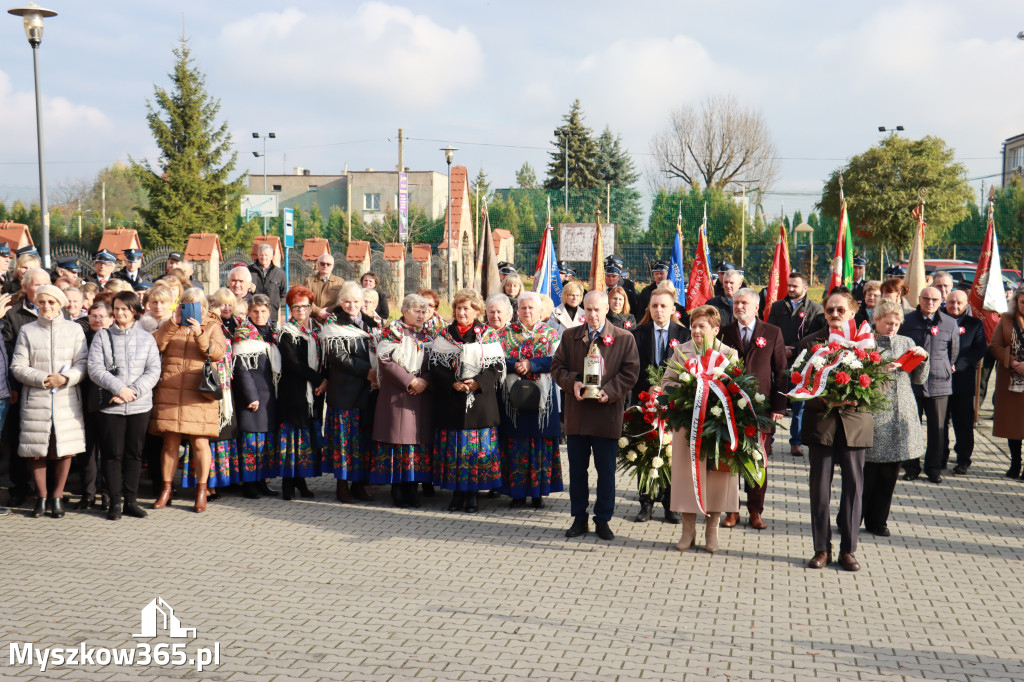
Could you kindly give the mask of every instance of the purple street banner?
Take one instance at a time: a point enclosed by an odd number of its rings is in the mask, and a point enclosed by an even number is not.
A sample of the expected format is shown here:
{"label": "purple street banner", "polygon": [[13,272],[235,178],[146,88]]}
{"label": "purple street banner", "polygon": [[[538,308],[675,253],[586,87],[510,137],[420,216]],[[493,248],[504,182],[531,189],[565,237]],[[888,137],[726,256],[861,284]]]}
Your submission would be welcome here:
{"label": "purple street banner", "polygon": [[404,243],[408,241],[409,235],[408,195],[408,174],[405,172],[399,172],[399,189],[398,198],[399,220],[399,241]]}

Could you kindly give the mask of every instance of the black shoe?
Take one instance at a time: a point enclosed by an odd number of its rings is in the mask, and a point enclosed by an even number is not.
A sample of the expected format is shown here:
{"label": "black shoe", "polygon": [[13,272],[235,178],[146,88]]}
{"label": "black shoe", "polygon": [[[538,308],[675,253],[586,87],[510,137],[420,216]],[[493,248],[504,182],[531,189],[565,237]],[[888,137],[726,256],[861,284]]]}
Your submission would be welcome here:
{"label": "black shoe", "polygon": [[123,505],[123,513],[129,516],[137,518],[145,518],[148,516],[147,512],[138,505],[137,502],[130,502]]}
{"label": "black shoe", "polygon": [[453,512],[462,510],[465,506],[465,493],[461,492],[453,492],[451,501],[448,507],[448,511]]}
{"label": "black shoe", "polygon": [[653,516],[653,501],[646,499],[641,499],[641,507],[640,511],[634,519],[634,522],[641,523],[647,522],[651,520]]}
{"label": "black shoe", "polygon": [[931,473],[933,474],[928,474],[927,478],[929,482],[936,484],[940,484],[942,481],[942,476],[937,473]]}
{"label": "black shoe", "polygon": [[467,494],[465,508],[465,512],[470,514],[477,513],[479,510],[478,496],[477,492],[471,492]]}
{"label": "black shoe", "polygon": [[963,465],[958,464],[953,468],[952,473],[955,475],[966,475],[968,467]]}
{"label": "black shoe", "polygon": [[282,487],[282,499],[290,501],[294,500],[295,490],[294,478],[288,477],[283,480]]}
{"label": "black shoe", "polygon": [[51,515],[54,518],[62,518],[65,516],[65,512],[63,498],[59,497],[52,500]]}
{"label": "black shoe", "polygon": [[402,508],[406,507],[403,491],[403,484],[399,483],[393,483],[391,486],[391,497],[393,506],[397,508]]}
{"label": "black shoe", "polygon": [[122,508],[123,506],[121,502],[113,501],[109,506],[109,508],[106,514],[106,519],[114,521],[122,519]]}
{"label": "black shoe", "polygon": [[423,482],[422,486],[423,496],[426,497],[434,497],[436,493],[435,489],[432,483]]}
{"label": "black shoe", "polygon": [[672,511],[666,506],[664,509],[664,519],[666,523],[673,524],[681,524],[681,517],[680,513]]}
{"label": "black shoe", "polygon": [[919,473],[915,473],[907,472],[902,477],[904,481],[914,481],[918,479],[920,475]]}
{"label": "black shoe", "polygon": [[420,508],[420,501],[417,489],[419,485],[415,482],[410,482],[408,483],[403,483],[403,497],[407,507],[414,508]]}
{"label": "black shoe", "polygon": [[566,538],[572,538],[581,536],[589,532],[589,527],[586,519],[576,519],[570,528],[565,533]]}
{"label": "black shoe", "polygon": [[1010,466],[1010,468],[1006,471],[1005,476],[1008,478],[1013,479],[1018,478],[1021,474],[1021,466],[1019,462]]}
{"label": "black shoe", "polygon": [[90,508],[94,505],[94,496],[89,494],[83,494],[79,502],[75,506],[75,510],[81,511],[86,510]]}
{"label": "black shoe", "polygon": [[499,497],[500,493],[496,490],[492,490],[487,493],[487,499],[495,499]]}
{"label": "black shoe", "polygon": [[873,535],[883,537],[890,537],[891,533],[887,526],[881,526],[883,527],[872,529],[868,529]]}
{"label": "black shoe", "polygon": [[597,536],[602,540],[609,541],[613,540],[615,536],[611,530],[607,522],[599,521],[595,522]]}
{"label": "black shoe", "polygon": [[543,496],[531,497],[531,502],[534,509],[543,509],[546,505],[544,501]]}
{"label": "black shoe", "polygon": [[30,514],[31,517],[36,518],[42,517],[45,513],[48,506],[48,502],[47,498],[39,497],[34,508]]}
{"label": "black shoe", "polygon": [[258,484],[250,482],[242,482],[242,494],[245,499],[260,499],[262,496],[258,488]]}
{"label": "black shoe", "polygon": [[110,500],[106,494],[101,494],[98,501],[93,507],[99,511],[105,511],[109,508]]}
{"label": "black shoe", "polygon": [[525,507],[526,501],[525,497],[521,498],[513,498],[509,506],[514,509],[517,508],[521,508]]}
{"label": "black shoe", "polygon": [[316,496],[308,487],[305,478],[301,477],[297,477],[295,480],[295,486],[298,491],[302,497],[307,498],[312,498]]}
{"label": "black shoe", "polygon": [[271,488],[265,480],[254,483],[254,487],[260,494],[268,496],[278,496],[278,491]]}

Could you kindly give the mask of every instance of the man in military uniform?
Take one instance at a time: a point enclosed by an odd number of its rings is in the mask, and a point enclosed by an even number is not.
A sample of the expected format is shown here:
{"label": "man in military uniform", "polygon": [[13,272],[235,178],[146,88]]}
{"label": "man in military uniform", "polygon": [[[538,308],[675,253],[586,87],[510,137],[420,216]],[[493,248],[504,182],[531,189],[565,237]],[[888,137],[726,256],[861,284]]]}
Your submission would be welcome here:
{"label": "man in military uniform", "polygon": [[621,257],[616,254],[612,254],[605,259],[605,279],[606,291],[610,292],[615,286],[622,286],[626,293],[627,300],[632,311],[638,307],[639,299],[634,282],[623,275],[625,272],[624,262]]}
{"label": "man in military uniform", "polygon": [[500,283],[503,287],[505,279],[510,275],[517,274],[517,270],[513,264],[503,261],[502,261],[497,264]]}
{"label": "man in military uniform", "polygon": [[7,242],[0,242],[0,293],[12,293],[16,290],[17,284],[10,269],[10,265],[12,258],[12,252]]}
{"label": "man in military uniform", "polygon": [[110,251],[106,249],[101,249],[96,255],[94,259],[94,274],[86,276],[84,280],[97,284],[101,291],[104,290],[106,285],[113,277],[113,273],[117,260],[115,255]]}
{"label": "man in military uniform", "polygon": [[125,263],[125,267],[114,274],[113,277],[124,280],[133,285],[141,282],[152,283],[151,278],[140,271],[143,255],[142,250],[131,248],[124,251]]}
{"label": "man in military uniform", "polygon": [[640,293],[638,297],[638,308],[633,313],[638,321],[642,319],[649,305],[651,294],[659,284],[667,279],[671,268],[667,262],[659,260],[654,263],[651,268],[652,278],[652,283],[646,286]]}
{"label": "man in military uniform", "polygon": [[564,261],[559,261],[558,268],[562,281],[563,286],[569,282],[576,280],[576,272],[569,266],[568,262],[563,260]]}
{"label": "man in military uniform", "polygon": [[76,257],[72,256],[68,256],[56,259],[53,270],[50,274],[51,282],[54,283],[59,279],[64,278],[70,280],[76,284],[80,284],[80,266]]}
{"label": "man in military uniform", "polygon": [[851,288],[851,293],[860,306],[864,304],[864,287],[866,283],[865,273],[867,262],[866,258],[862,256],[858,256],[853,259],[853,282]]}

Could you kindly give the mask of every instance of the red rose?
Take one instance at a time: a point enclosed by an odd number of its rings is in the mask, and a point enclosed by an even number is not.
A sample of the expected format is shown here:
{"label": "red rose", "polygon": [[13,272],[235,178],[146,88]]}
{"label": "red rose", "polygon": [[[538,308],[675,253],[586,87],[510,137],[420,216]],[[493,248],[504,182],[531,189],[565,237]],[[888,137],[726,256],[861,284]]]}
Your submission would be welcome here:
{"label": "red rose", "polygon": [[877,351],[872,351],[868,356],[871,361],[876,363],[881,362],[881,356]]}
{"label": "red rose", "polygon": [[815,344],[811,349],[812,353],[816,353],[818,351],[822,348],[822,344]]}
{"label": "red rose", "polygon": [[836,352],[842,348],[841,344],[835,341],[833,341],[828,344],[829,352]]}
{"label": "red rose", "polygon": [[846,372],[840,372],[836,373],[835,377],[836,383],[840,385],[845,385],[850,382],[851,378]]}
{"label": "red rose", "polygon": [[801,379],[802,381],[802,376],[799,372],[793,371],[790,378],[792,383],[800,383]]}
{"label": "red rose", "polygon": [[753,425],[749,425],[745,428],[744,432],[746,436],[751,438],[755,436],[757,432],[757,428]]}
{"label": "red rose", "polygon": [[647,392],[645,391],[638,393],[638,397],[640,401],[645,402],[649,400],[651,395]]}
{"label": "red rose", "polygon": [[739,376],[742,374],[742,370],[738,367],[734,367],[732,371],[733,376]]}
{"label": "red rose", "polygon": [[654,416],[651,414],[644,414],[643,418],[645,422],[650,423],[654,422]]}
{"label": "red rose", "polygon": [[734,383],[730,383],[727,387],[728,393],[735,395],[740,392],[740,387]]}
{"label": "red rose", "polygon": [[676,408],[676,404],[675,401],[670,401],[668,404],[669,409],[674,409]]}
{"label": "red rose", "polygon": [[864,360],[867,356],[867,352],[859,348],[855,348],[854,351],[856,357],[860,360]]}
{"label": "red rose", "polygon": [[657,434],[655,430],[650,432],[646,434],[646,439],[649,441],[653,441],[657,438]]}
{"label": "red rose", "polygon": [[607,346],[611,346],[613,343],[613,339],[612,335],[608,334],[609,335],[605,335],[602,339],[603,343]]}
{"label": "red rose", "polygon": [[870,386],[871,380],[869,376],[865,374],[861,374],[859,377],[858,382],[861,386],[866,388]]}

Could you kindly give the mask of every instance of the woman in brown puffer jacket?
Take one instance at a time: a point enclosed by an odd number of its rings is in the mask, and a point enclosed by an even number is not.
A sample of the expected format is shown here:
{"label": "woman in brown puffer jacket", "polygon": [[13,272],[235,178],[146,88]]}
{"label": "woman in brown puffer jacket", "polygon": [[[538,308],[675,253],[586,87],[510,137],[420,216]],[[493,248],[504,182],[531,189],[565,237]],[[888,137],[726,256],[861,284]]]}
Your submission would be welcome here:
{"label": "woman in brown puffer jacket", "polygon": [[182,294],[181,303],[197,302],[201,304],[202,321],[191,319],[181,321],[181,305],[174,311],[171,318],[163,323],[154,334],[162,359],[161,379],[154,390],[150,432],[164,438],[161,460],[163,487],[152,508],[164,508],[171,501],[173,476],[177,467],[179,447],[184,437],[189,437],[198,480],[194,511],[201,512],[206,510],[207,483],[211,460],[210,439],[219,435],[219,401],[199,392],[205,360],[218,361],[225,357],[226,345],[219,316],[209,311],[207,298],[200,288],[189,288]]}

